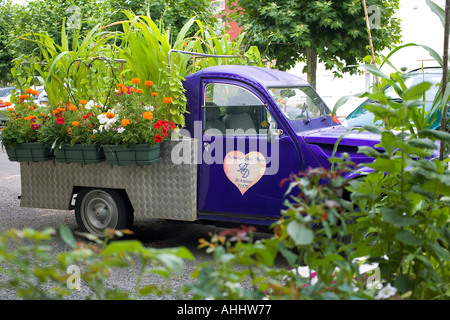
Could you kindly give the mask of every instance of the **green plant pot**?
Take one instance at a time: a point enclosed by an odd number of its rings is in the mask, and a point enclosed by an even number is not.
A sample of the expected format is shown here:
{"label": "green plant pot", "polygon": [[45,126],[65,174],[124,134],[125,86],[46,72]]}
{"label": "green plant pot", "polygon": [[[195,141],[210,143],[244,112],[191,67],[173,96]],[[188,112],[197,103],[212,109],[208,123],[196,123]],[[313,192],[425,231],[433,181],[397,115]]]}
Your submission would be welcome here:
{"label": "green plant pot", "polygon": [[105,161],[105,156],[103,151],[100,145],[96,144],[90,144],[86,145],[78,144],[72,145],[68,144],[64,144],[61,148],[56,150],[56,161],[66,163],[72,163],[91,164],[100,162]]}
{"label": "green plant pot", "polygon": [[29,161],[34,162],[41,162],[51,160],[55,158],[54,154],[51,152],[50,148],[45,148],[43,143],[34,142],[32,143],[24,143],[16,145],[14,148],[7,145],[5,146],[6,152],[10,161],[25,162]]}
{"label": "green plant pot", "polygon": [[112,165],[148,165],[156,163],[160,161],[160,144],[153,145],[145,144],[139,144],[126,147],[122,145],[104,145],[102,146],[107,162]]}

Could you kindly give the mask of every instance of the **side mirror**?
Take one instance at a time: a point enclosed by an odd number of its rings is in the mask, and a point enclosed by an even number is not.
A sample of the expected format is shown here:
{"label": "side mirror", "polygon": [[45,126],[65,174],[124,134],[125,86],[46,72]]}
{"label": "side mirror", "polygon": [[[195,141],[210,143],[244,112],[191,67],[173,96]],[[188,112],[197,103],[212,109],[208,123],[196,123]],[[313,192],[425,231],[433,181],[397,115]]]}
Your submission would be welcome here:
{"label": "side mirror", "polygon": [[277,138],[283,134],[283,131],[280,129],[278,129],[278,126],[276,122],[274,121],[272,122],[270,122],[268,133],[268,139],[270,143],[274,142]]}

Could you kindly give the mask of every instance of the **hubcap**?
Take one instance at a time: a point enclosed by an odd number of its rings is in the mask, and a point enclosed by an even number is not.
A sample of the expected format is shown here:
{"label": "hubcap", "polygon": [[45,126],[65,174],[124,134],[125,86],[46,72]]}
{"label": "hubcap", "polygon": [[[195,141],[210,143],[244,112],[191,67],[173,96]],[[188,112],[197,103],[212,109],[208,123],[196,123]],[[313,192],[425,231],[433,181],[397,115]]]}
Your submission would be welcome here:
{"label": "hubcap", "polygon": [[107,192],[100,190],[92,190],[83,197],[81,205],[81,217],[86,228],[91,233],[98,236],[104,235],[103,231],[108,228],[116,228],[118,221],[118,208],[113,198]]}

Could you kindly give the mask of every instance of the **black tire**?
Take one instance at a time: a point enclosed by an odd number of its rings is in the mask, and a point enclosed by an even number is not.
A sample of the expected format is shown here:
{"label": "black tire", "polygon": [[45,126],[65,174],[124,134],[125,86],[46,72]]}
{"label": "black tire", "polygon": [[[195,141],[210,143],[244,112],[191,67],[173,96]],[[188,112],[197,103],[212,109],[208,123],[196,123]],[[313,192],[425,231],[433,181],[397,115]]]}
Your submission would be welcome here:
{"label": "black tire", "polygon": [[109,228],[117,230],[126,229],[130,229],[133,222],[133,209],[125,193],[118,190],[107,189],[83,188],[78,191],[75,206],[75,215],[77,223],[82,231],[100,237],[105,237],[104,230]]}

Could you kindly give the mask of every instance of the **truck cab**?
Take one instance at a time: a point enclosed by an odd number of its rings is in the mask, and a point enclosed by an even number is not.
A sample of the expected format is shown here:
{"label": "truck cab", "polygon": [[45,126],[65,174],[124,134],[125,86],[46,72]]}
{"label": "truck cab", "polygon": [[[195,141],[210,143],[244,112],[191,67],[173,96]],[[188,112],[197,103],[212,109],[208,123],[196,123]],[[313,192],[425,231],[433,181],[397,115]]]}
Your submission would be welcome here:
{"label": "truck cab", "polygon": [[[264,223],[279,218],[288,185],[280,186],[282,180],[309,167],[330,167],[330,159],[336,140],[347,131],[332,114],[326,104],[309,84],[295,75],[271,69],[249,66],[227,66],[208,67],[187,77],[184,83],[187,100],[186,128],[187,134],[199,140],[198,189],[198,219]],[[370,161],[367,157],[356,152],[359,145],[373,146],[379,142],[379,136],[369,133],[351,133],[341,140],[337,154],[348,152],[355,163]]]}

